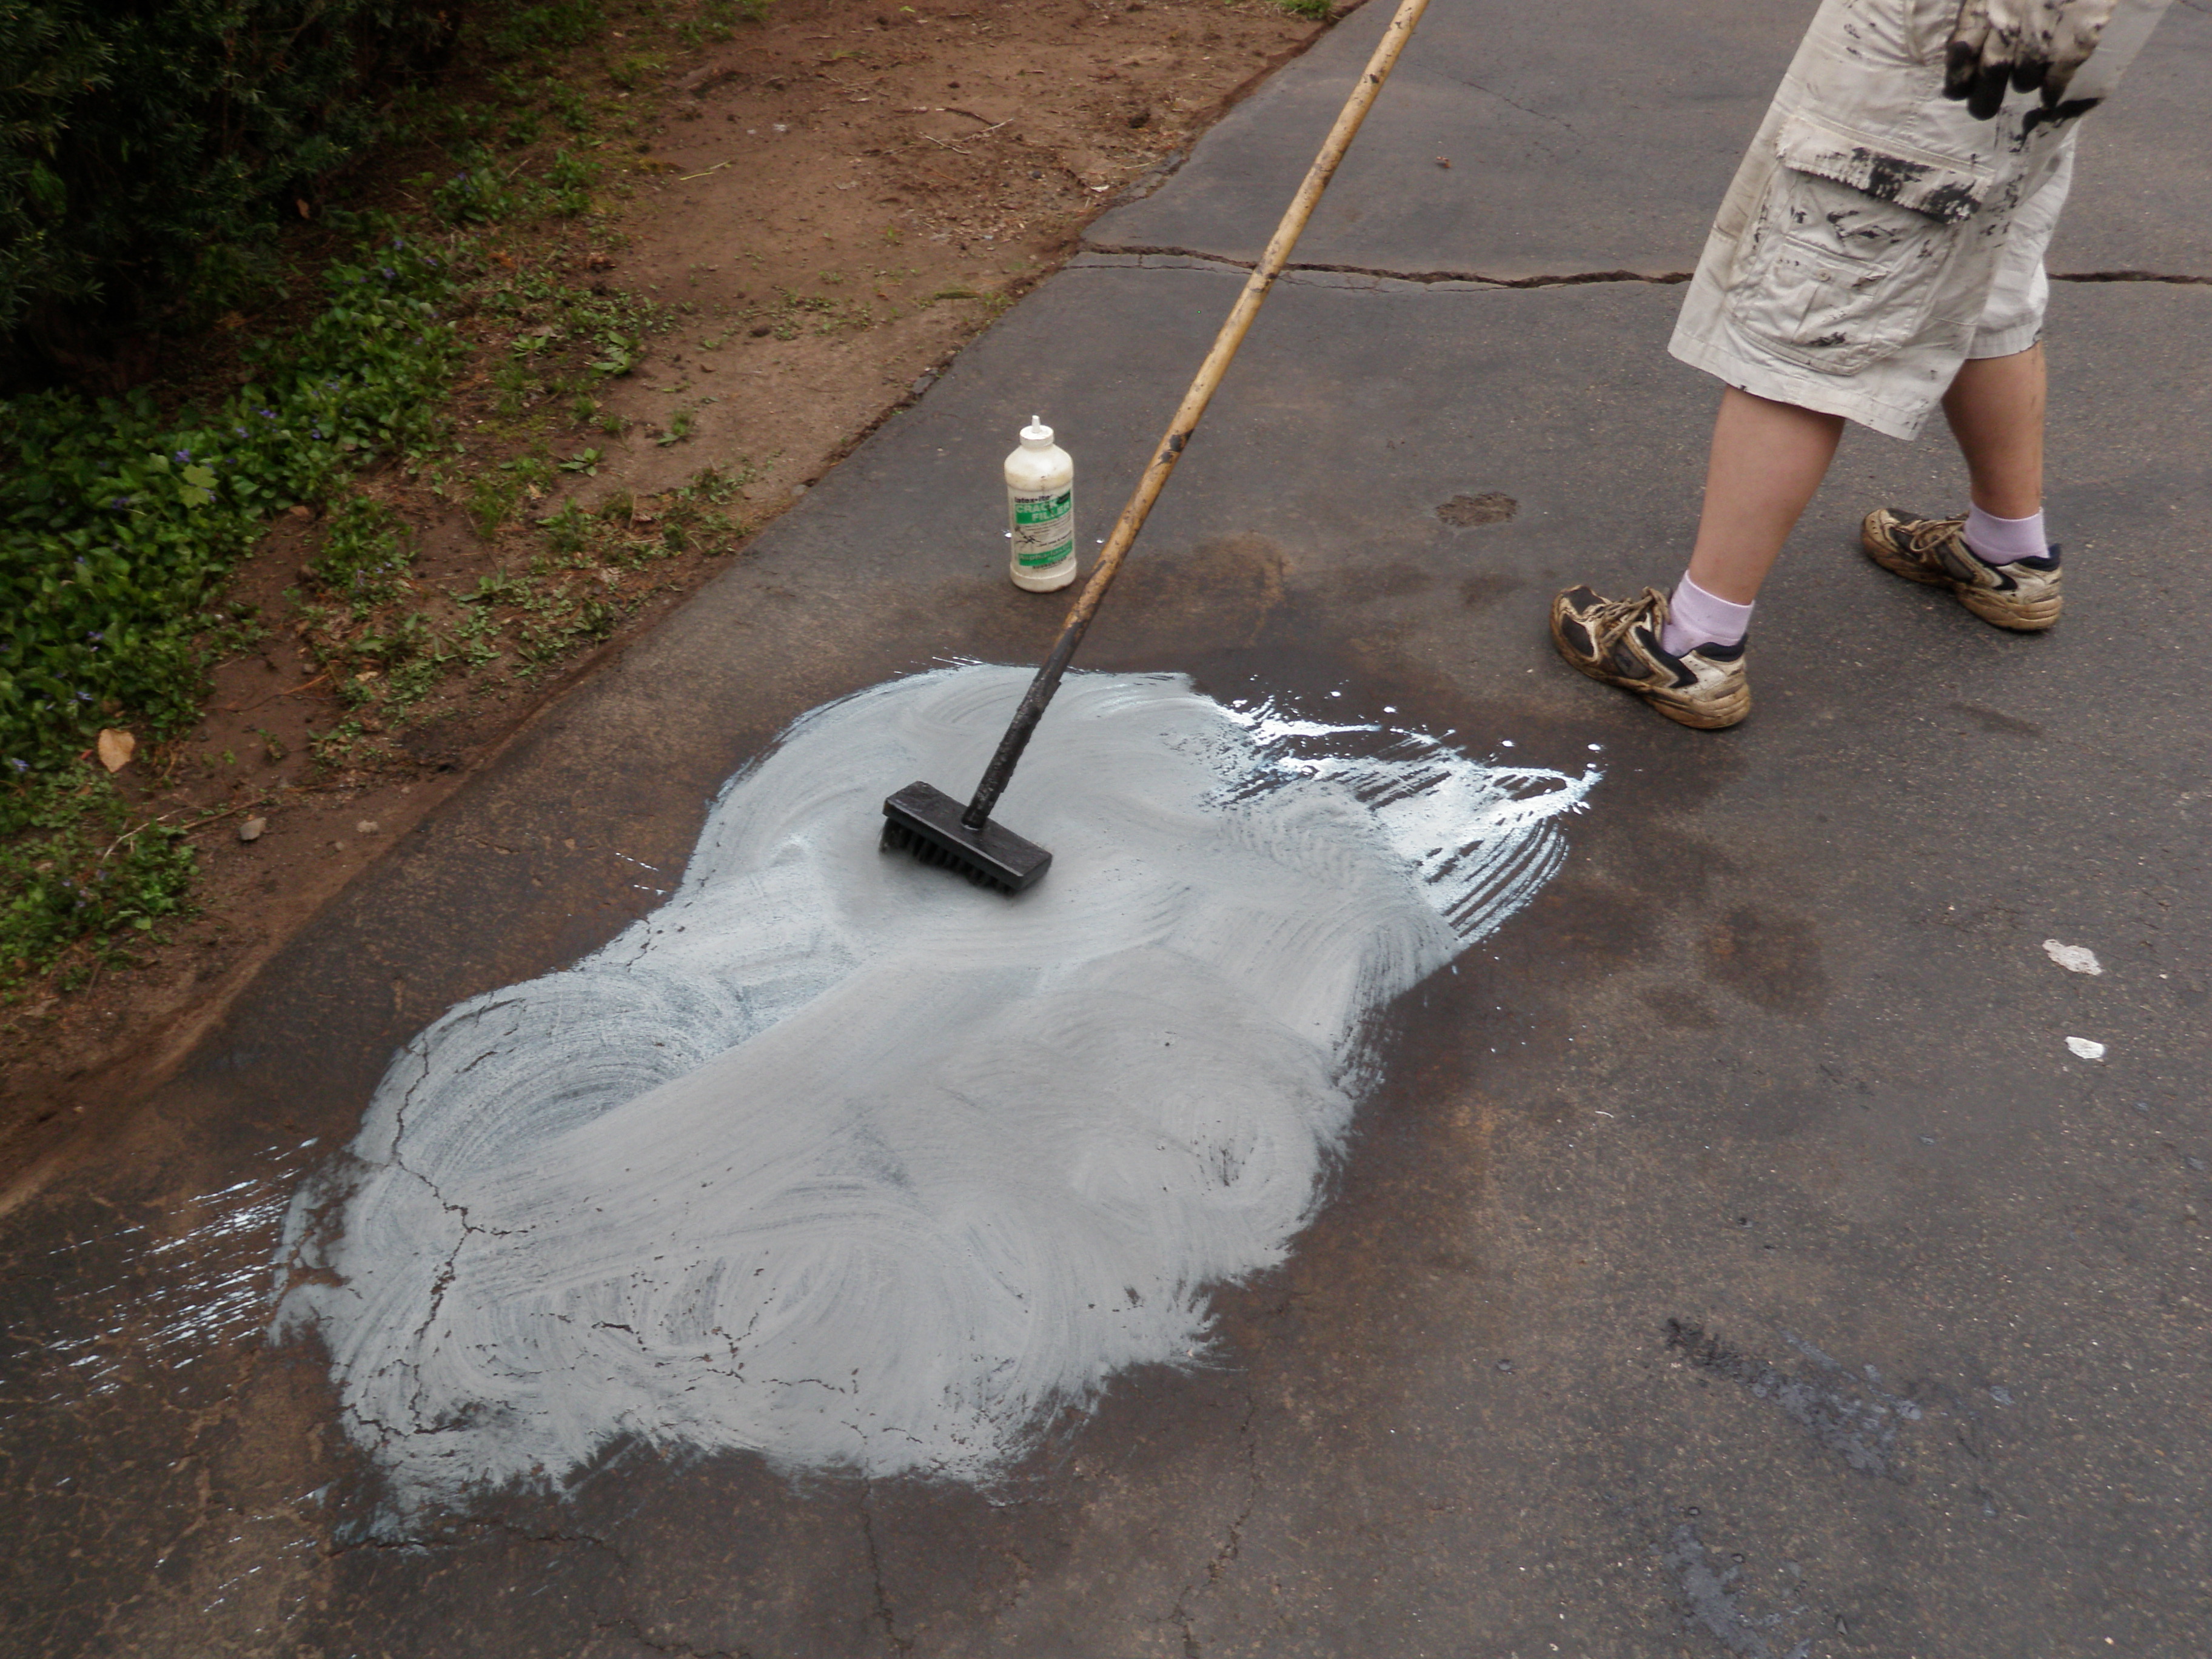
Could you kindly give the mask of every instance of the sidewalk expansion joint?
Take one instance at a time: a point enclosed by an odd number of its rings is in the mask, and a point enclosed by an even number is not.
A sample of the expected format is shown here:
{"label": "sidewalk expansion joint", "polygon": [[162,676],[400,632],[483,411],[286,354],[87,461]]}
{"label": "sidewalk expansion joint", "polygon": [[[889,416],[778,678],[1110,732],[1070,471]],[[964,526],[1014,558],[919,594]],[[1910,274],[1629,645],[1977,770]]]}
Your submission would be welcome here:
{"label": "sidewalk expansion joint", "polygon": [[[1408,270],[1318,262],[1294,262],[1285,266],[1281,280],[1291,281],[1302,275],[1366,278],[1375,283],[1411,288],[1443,286],[1482,289],[1528,289],[1606,283],[1681,284],[1692,280],[1693,270],[1652,272],[1620,270],[1507,276],[1462,270]],[[1069,262],[1069,269],[1195,269],[1249,273],[1258,262],[1181,246],[1144,245],[1088,246]],[[2083,283],[2149,283],[2212,286],[2212,275],[2156,272],[2136,269],[2050,273],[2050,281]]]}
{"label": "sidewalk expansion joint", "polygon": [[[1319,262],[1297,262],[1285,265],[1280,280],[1291,281],[1299,276],[1364,278],[1370,283],[1410,288],[1437,287],[1518,289],[1625,283],[1672,286],[1687,282],[1693,273],[1685,270],[1653,273],[1626,270],[1507,276],[1459,270],[1404,270]],[[1170,246],[1089,246],[1069,262],[1069,268],[1205,269],[1243,272],[1251,271],[1258,262]]]}
{"label": "sidewalk expansion joint", "polygon": [[2130,283],[2212,286],[2212,275],[2160,273],[2134,270],[2115,270],[2097,271],[2048,273],[2050,281],[2088,283]]}

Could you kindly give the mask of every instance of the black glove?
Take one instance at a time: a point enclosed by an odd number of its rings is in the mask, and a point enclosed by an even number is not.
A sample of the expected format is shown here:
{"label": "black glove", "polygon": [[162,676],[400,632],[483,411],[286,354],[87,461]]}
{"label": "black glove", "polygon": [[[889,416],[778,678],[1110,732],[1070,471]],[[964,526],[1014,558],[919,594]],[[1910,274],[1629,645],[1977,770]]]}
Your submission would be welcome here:
{"label": "black glove", "polygon": [[1948,47],[1944,88],[1947,97],[1966,100],[1973,117],[1984,119],[1997,114],[2008,86],[2022,91],[2040,88],[2045,107],[2056,107],[2074,76],[2093,52],[2115,10],[2118,0],[1963,0]]}

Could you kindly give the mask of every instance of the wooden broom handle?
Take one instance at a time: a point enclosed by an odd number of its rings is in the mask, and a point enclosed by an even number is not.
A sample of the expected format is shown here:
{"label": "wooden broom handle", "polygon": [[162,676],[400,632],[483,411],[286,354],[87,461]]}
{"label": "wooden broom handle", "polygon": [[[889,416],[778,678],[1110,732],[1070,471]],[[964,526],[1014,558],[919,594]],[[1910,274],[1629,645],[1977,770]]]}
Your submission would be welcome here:
{"label": "wooden broom handle", "polygon": [[980,830],[1008,781],[1036,724],[1127,552],[1180,458],[1273,285],[1285,266],[1318,202],[1427,7],[1428,0],[1402,0],[1230,313],[1108,538],[1092,574],[1072,606],[1056,642],[1029,689],[962,820],[970,830]]}

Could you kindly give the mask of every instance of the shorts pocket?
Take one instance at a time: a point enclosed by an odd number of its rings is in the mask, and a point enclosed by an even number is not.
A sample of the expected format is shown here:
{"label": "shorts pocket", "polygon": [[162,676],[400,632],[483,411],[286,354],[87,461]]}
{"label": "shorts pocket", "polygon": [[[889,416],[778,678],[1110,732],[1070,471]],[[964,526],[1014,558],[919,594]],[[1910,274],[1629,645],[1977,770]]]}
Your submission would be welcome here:
{"label": "shorts pocket", "polygon": [[1825,373],[1850,374],[1895,353],[1918,336],[1935,306],[1943,275],[1964,240],[1956,228],[1929,215],[1783,164],[1777,168],[1757,215],[1744,233],[1728,289],[1729,310],[1738,325],[1783,358]]}

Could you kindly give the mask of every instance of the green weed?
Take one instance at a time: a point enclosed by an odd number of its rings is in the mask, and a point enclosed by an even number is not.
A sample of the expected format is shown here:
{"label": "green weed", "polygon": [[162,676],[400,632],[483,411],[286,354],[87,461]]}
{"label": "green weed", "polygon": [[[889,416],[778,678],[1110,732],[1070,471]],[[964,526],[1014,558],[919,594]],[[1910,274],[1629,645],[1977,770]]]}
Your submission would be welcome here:
{"label": "green weed", "polygon": [[625,91],[634,92],[665,68],[666,60],[663,55],[649,52],[632,52],[614,58],[606,66],[607,77],[616,86]]}
{"label": "green weed", "polygon": [[0,844],[0,994],[11,994],[26,981],[65,964],[58,988],[76,989],[104,967],[131,963],[129,947],[153,938],[161,924],[192,915],[189,895],[197,860],[183,825],[166,821],[133,823],[136,814],[106,777],[82,764],[22,780],[9,792],[5,809],[18,832]]}
{"label": "green weed", "polygon": [[318,594],[348,604],[357,616],[365,616],[371,608],[389,602],[400,591],[413,556],[404,538],[404,526],[388,507],[356,494],[343,498],[331,512],[320,550],[307,568],[308,580]]}

